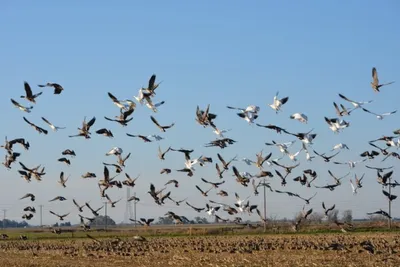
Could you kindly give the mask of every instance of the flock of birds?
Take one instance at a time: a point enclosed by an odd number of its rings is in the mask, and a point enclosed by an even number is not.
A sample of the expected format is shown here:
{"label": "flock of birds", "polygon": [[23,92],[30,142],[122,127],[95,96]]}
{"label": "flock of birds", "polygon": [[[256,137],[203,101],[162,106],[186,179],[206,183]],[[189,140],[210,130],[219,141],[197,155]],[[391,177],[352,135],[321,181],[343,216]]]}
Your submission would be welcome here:
{"label": "flock of birds", "polygon": [[[228,172],[232,171],[238,186],[250,187],[254,195],[258,197],[260,188],[265,187],[271,191],[304,201],[303,216],[295,222],[294,229],[313,212],[313,209],[304,210],[317,193],[309,197],[301,196],[297,193],[283,190],[289,178],[302,186],[313,187],[323,190],[335,190],[350,173],[340,177],[328,170],[328,174],[332,177],[332,183],[323,186],[314,184],[319,175],[315,170],[309,168],[302,170],[301,175],[292,176],[293,170],[299,167],[298,158],[303,152],[307,161],[315,161],[319,158],[325,162],[340,165],[347,165],[351,170],[357,165],[365,163],[382,155],[384,161],[389,157],[400,158],[399,154],[390,150],[400,147],[400,129],[394,131],[392,136],[385,136],[369,142],[371,148],[360,154],[360,159],[355,161],[341,162],[333,160],[342,150],[350,148],[345,144],[341,143],[334,146],[331,151],[316,151],[313,147],[314,140],[319,136],[312,131],[295,133],[275,125],[263,125],[255,122],[261,107],[254,105],[243,108],[228,106],[228,109],[237,110],[237,116],[248,123],[291,137],[296,137],[301,143],[301,148],[295,152],[290,148],[297,140],[280,143],[272,141],[265,144],[269,147],[279,148],[280,156],[273,159],[272,152],[265,154],[263,150],[256,154],[255,159],[233,157],[228,160],[220,153],[216,153],[216,158],[204,156],[192,157],[194,149],[175,148],[169,147],[165,150],[158,146],[158,158],[162,161],[172,153],[180,153],[184,159],[184,168],[176,170],[192,178],[195,174],[195,166],[203,167],[214,164],[216,177],[213,181],[205,179],[193,180],[194,186],[207,201],[204,207],[195,207],[187,199],[179,200],[174,199],[174,190],[179,187],[179,181],[175,179],[168,180],[163,187],[157,187],[150,182],[147,198],[151,198],[157,205],[163,205],[168,201],[178,206],[184,203],[197,212],[204,212],[220,221],[232,221],[238,224],[242,224],[241,214],[253,214],[254,211],[265,224],[268,219],[260,211],[257,205],[250,203],[250,197],[241,198],[237,192],[234,193],[236,201],[231,204],[225,200],[231,193],[224,188],[225,178],[231,179]],[[115,157],[116,163],[104,163],[102,178],[91,172],[82,175],[82,179],[95,179],[101,195],[113,208],[122,198],[113,201],[108,193],[111,188],[134,187],[139,177],[131,177],[124,169],[131,153],[125,154],[122,148],[114,147],[105,155]],[[160,83],[156,83],[156,75],[152,75],[146,88],[141,88],[133,100],[121,100],[108,91],[109,100],[119,109],[119,114],[113,118],[103,117],[107,120],[125,126],[129,124],[136,109],[144,105],[156,114],[165,101],[153,102],[159,91]],[[17,171],[28,183],[34,178],[39,182],[46,174],[44,166],[27,166],[18,159],[22,153],[15,151],[17,145],[28,151],[31,143],[24,138],[6,139],[2,147],[6,152],[3,166],[10,170],[15,166],[20,167]],[[333,118],[324,117],[328,126],[336,135],[351,126],[343,118],[357,112],[363,112],[374,115],[380,120],[397,112],[396,111],[380,114],[375,113],[366,108],[371,101],[362,102],[353,100],[339,93],[340,98],[352,106],[347,108],[344,104],[333,102],[337,117]],[[209,104],[203,109],[197,106],[194,118],[203,128],[211,128],[217,137],[205,145],[205,147],[219,147],[221,150],[237,142],[227,136],[231,129],[223,130],[217,127],[216,122],[218,116],[212,112]],[[398,197],[388,192],[387,188],[393,188],[400,185],[396,180],[392,182],[393,168],[366,165],[365,167],[376,171],[377,182],[383,187],[381,192],[391,201]],[[90,224],[104,207],[93,207],[87,202],[83,204],[71,199],[79,213],[81,224],[84,230],[90,229]],[[96,121],[96,116],[87,121],[85,117],[77,133],[68,137],[91,139],[91,130]],[[280,98],[277,92],[269,106],[278,114],[282,112],[282,107],[288,103],[289,97]],[[21,98],[35,105],[42,92],[33,93],[31,86],[24,82],[25,94]],[[361,189],[364,176],[355,175],[346,182],[354,195]],[[125,134],[130,137],[138,138],[147,143],[161,141],[164,137],[157,135]],[[77,156],[72,147],[62,152],[58,161],[70,165],[73,157]],[[381,88],[394,82],[380,84],[378,77],[377,70],[373,67],[371,87],[376,92],[380,92]],[[162,134],[174,127],[175,123],[165,124],[159,122],[153,115],[149,117]],[[258,169],[258,173],[240,172],[235,163],[241,161]],[[49,131],[24,117],[24,121],[38,133],[47,135]],[[34,105],[25,106],[11,98],[12,104],[21,111],[28,113],[34,111]],[[165,215],[171,218],[177,223],[185,223],[188,219],[169,210]],[[36,212],[35,206],[26,206],[22,219],[31,220]],[[304,124],[308,124],[308,117],[302,113],[294,113],[289,118]],[[47,83],[38,87],[50,87],[54,89],[54,94],[61,94],[65,89],[57,83]],[[45,118],[41,117],[46,126],[54,132],[66,128],[57,126]],[[101,128],[94,133],[110,138],[114,137],[111,129]],[[67,188],[68,177],[61,171],[58,181],[61,187]],[[62,222],[70,213],[62,213],[58,211],[49,211]],[[282,189],[272,188],[269,180],[276,178],[281,181]],[[155,218],[140,218],[137,223],[148,226],[153,222]],[[327,207],[322,201],[322,207],[326,217],[336,206]],[[28,193],[20,198],[35,202],[35,194]],[[219,202],[209,198],[212,190],[222,198]],[[367,214],[380,214],[389,218],[389,213],[381,209]],[[168,176],[174,171],[164,167],[159,173]],[[48,201],[67,201],[65,197],[57,196]],[[288,158],[293,164],[285,165],[280,162],[284,158]],[[83,216],[84,209],[88,210],[94,217]],[[133,196],[128,201],[139,202],[140,198]],[[122,173],[125,179],[116,179]],[[224,213],[234,217],[227,217]],[[336,221],[339,226],[342,222]],[[110,169],[116,174],[112,175]]]}

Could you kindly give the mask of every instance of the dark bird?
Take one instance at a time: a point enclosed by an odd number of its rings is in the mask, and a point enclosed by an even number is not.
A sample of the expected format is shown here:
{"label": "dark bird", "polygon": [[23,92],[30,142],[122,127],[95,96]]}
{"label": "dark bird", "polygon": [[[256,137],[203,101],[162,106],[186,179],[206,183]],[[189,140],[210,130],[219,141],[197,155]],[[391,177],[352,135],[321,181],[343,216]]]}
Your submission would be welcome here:
{"label": "dark bird", "polygon": [[396,195],[389,194],[387,191],[383,190],[382,189],[382,193],[387,197],[389,201],[395,200],[397,197]]}
{"label": "dark bird", "polygon": [[112,130],[109,130],[105,128],[102,128],[98,130],[97,129],[96,133],[104,136],[112,138],[113,137],[114,137],[111,131]]}
{"label": "dark bird", "polygon": [[75,152],[73,151],[75,150],[67,149],[63,151],[62,154],[63,155],[69,155],[74,157],[75,156],[76,156]]}
{"label": "dark bird", "polygon": [[35,104],[36,104],[36,98],[42,94],[44,92],[40,92],[36,94],[33,94],[31,88],[29,84],[25,81],[24,83],[24,87],[26,94],[25,96],[19,96],[22,98],[26,99],[26,100],[31,102]]}
{"label": "dark bird", "polygon": [[200,212],[204,210],[206,208],[198,208],[193,206],[187,202],[186,203],[187,205],[195,210],[195,211]]}
{"label": "dark bird", "polygon": [[62,86],[56,83],[47,83],[44,85],[37,85],[42,88],[43,87],[53,87],[54,89],[54,94],[61,94],[61,92],[65,89]]}
{"label": "dark bird", "polygon": [[64,157],[58,159],[59,162],[63,162],[67,164],[68,165],[70,165],[71,164],[69,159],[68,159]]}
{"label": "dark bird", "polygon": [[366,151],[359,155],[362,157],[368,157],[368,159],[373,159],[380,154],[380,153],[374,150],[373,149],[370,153],[370,151]]}
{"label": "dark bird", "polygon": [[281,134],[283,132],[288,134],[288,132],[284,129],[278,126],[270,124],[268,125],[263,125],[256,123],[257,126],[273,130],[277,132],[279,134]]}
{"label": "dark bird", "polygon": [[48,133],[48,131],[38,126],[33,123],[32,123],[24,117],[23,116],[24,121],[30,125],[32,127],[38,132],[40,133],[38,134],[44,133],[46,136]]}
{"label": "dark bird", "polygon": [[82,136],[86,138],[84,139],[88,139],[92,138],[90,136],[91,133],[89,131],[91,127],[92,127],[96,120],[96,118],[94,117],[88,122],[86,122],[86,116],[82,124],[82,128],[78,128],[79,133],[76,135],[71,135],[68,137],[77,137]]}
{"label": "dark bird", "polygon": [[63,221],[65,219],[63,218],[67,216],[71,213],[69,213],[62,215],[57,214],[50,210],[49,212],[54,215],[58,217],[59,217],[60,221]]}
{"label": "dark bird", "polygon": [[169,125],[165,126],[161,126],[156,119],[152,116],[150,116],[150,117],[152,121],[162,132],[166,132],[166,129],[168,129],[174,126],[176,124],[174,123],[173,123]]}
{"label": "dark bird", "polygon": [[371,82],[371,86],[375,93],[376,92],[380,92],[380,88],[383,86],[389,85],[394,83],[394,81],[382,84],[379,83],[379,80],[377,71],[375,67],[373,67],[372,70],[372,77],[373,81]]}
{"label": "dark bird", "polygon": [[128,136],[133,137],[137,137],[141,139],[145,142],[151,142],[153,141],[148,138],[148,137],[141,135],[134,135],[127,133],[125,134]]}
{"label": "dark bird", "polygon": [[388,218],[388,219],[392,219],[392,218],[387,212],[382,210],[381,208],[379,211],[371,212],[372,213],[367,213],[367,215],[376,215],[374,214],[382,215]]}

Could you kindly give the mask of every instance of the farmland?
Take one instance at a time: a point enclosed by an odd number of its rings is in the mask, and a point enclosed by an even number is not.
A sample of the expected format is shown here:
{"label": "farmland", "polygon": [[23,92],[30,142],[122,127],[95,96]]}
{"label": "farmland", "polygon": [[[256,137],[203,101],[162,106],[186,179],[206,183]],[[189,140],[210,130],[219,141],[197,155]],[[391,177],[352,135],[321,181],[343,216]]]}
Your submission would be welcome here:
{"label": "farmland", "polygon": [[[310,226],[305,227],[297,233],[286,231],[285,225],[280,228],[281,234],[276,234],[277,229],[268,228],[265,234],[262,229],[244,229],[233,226],[221,226],[209,225],[202,227],[148,227],[112,229],[107,231],[95,230],[88,232],[63,230],[61,234],[55,234],[46,229],[33,230],[29,229],[4,231],[10,239],[0,241],[0,262],[5,266],[90,266],[95,262],[97,266],[121,266],[125,264],[141,266],[163,266],[167,265],[182,266],[400,266],[400,235],[395,224],[392,231],[378,231],[377,226],[367,225],[360,226],[352,232],[343,233],[335,229],[326,229]],[[139,235],[145,237],[146,241],[138,241],[133,237]],[[28,236],[28,240],[19,240],[20,234]]]}

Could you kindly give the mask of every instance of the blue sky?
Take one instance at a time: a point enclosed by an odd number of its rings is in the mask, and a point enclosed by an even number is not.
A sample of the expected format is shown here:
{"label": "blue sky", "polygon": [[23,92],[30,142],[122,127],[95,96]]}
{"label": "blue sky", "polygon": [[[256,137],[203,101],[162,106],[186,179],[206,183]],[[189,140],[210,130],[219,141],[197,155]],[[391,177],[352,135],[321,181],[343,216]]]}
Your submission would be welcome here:
{"label": "blue sky", "polygon": [[[20,220],[23,207],[33,204],[19,198],[27,192],[36,193],[37,199],[34,205],[44,204],[43,224],[49,224],[58,221],[47,210],[71,214],[66,220],[78,222],[77,210],[72,204],[72,197],[80,203],[88,201],[96,207],[102,204],[95,180],[82,180],[81,175],[89,170],[101,177],[104,162],[112,163],[114,159],[103,156],[111,147],[118,146],[133,154],[127,163],[126,171],[132,176],[141,175],[134,190],[141,201],[137,206],[138,217],[160,217],[169,210],[190,217],[198,215],[187,206],[176,207],[171,203],[159,208],[147,193],[151,181],[159,188],[170,179],[178,179],[182,185],[177,189],[171,187],[171,195],[178,200],[185,198],[195,206],[203,206],[206,202],[194,186],[206,187],[199,178],[217,181],[214,164],[203,167],[197,167],[193,178],[174,172],[168,176],[159,175],[159,169],[166,167],[174,169],[184,168],[183,154],[169,153],[163,163],[157,157],[158,143],[164,149],[170,146],[196,149],[192,157],[203,155],[212,157],[217,163],[217,151],[227,159],[234,156],[254,158],[261,149],[278,157],[279,151],[263,144],[272,140],[289,142],[293,138],[247,124],[225,105],[244,107],[251,104],[260,106],[261,110],[257,122],[263,124],[276,124],[294,132],[305,132],[313,128],[318,135],[313,146],[319,152],[326,152],[336,143],[345,142],[352,150],[339,153],[337,161],[359,160],[359,154],[369,148],[366,142],[398,129],[396,114],[381,121],[359,110],[346,119],[352,125],[337,136],[330,131],[323,117],[335,117],[332,101],[343,103],[336,94],[341,93],[354,100],[375,100],[366,108],[379,113],[398,109],[399,92],[397,83],[382,89],[378,95],[370,87],[371,67],[377,67],[381,82],[398,80],[400,36],[398,30],[400,19],[397,15],[400,5],[397,1],[352,1],[344,3],[316,1],[288,2],[254,1],[250,3],[241,1],[120,1],[116,4],[108,1],[72,1],[56,3],[52,1],[3,1],[0,5],[0,23],[3,27],[1,44],[0,85],[3,102],[0,106],[1,136],[10,138],[25,137],[31,144],[31,150],[23,152],[19,160],[29,166],[44,165],[47,173],[42,182],[33,181],[29,184],[19,177],[17,164],[9,171],[0,167],[0,209],[7,209],[7,218]],[[355,217],[364,217],[366,212],[388,207],[374,172],[360,166],[352,170],[352,175],[365,173],[364,186],[356,197],[352,195],[348,179],[334,192],[302,187],[291,180],[306,168],[314,168],[320,174],[314,184],[323,185],[331,181],[327,174],[327,168],[338,174],[346,174],[349,168],[325,163],[318,157],[311,163],[305,162],[303,152],[300,157],[301,165],[288,180],[287,188],[281,188],[277,176],[270,181],[274,188],[297,192],[306,198],[318,192],[310,206],[321,212],[321,201],[329,205],[335,203],[339,210],[352,209]],[[147,107],[138,105],[130,125],[124,128],[102,117],[118,115],[118,110],[107,96],[107,91],[122,99],[132,99],[153,73],[163,82],[157,90],[156,100],[167,102],[154,116],[164,125],[174,121],[176,126],[164,133],[165,141],[150,143],[128,137],[124,134],[161,134],[148,118],[153,114]],[[205,108],[208,103],[218,116],[215,122],[220,129],[233,128],[228,136],[239,142],[223,150],[202,146],[216,137],[210,128],[203,128],[194,121],[196,105]],[[304,203],[272,192],[268,197],[268,213],[273,216],[292,218]],[[98,118],[92,131],[105,127],[114,131],[114,140],[95,135],[89,140],[68,138],[80,126],[84,116]],[[27,106],[19,96],[24,93],[23,81],[29,82],[34,92],[43,91],[30,115],[13,108],[10,97]],[[223,188],[231,195],[224,200],[212,193],[210,199],[233,205],[235,191],[244,197],[252,194],[252,190],[238,185],[228,171]],[[22,120],[22,115],[42,126],[41,116],[66,129],[46,136],[38,134]],[[278,116],[269,106],[277,90],[282,96],[289,96],[289,101]],[[67,147],[77,152],[69,168],[56,161]],[[53,95],[52,89],[35,86],[49,81],[60,83],[66,90],[60,95]],[[124,219],[125,202],[121,201],[116,208],[107,210],[118,223]],[[310,118],[307,126],[291,120],[289,115],[302,111]],[[61,171],[71,175],[65,190],[56,182]],[[126,196],[126,191],[112,188],[107,192],[114,200]],[[239,171],[258,172],[257,168],[236,162]],[[66,196],[67,202],[48,203],[49,199],[59,195]],[[252,196],[250,200],[262,210],[262,198]],[[394,165],[397,173],[396,159],[389,159],[383,165]],[[298,141],[290,152],[301,148]],[[38,215],[30,223],[39,224]],[[381,165],[378,159],[369,165]],[[399,217],[398,209],[394,209],[393,214]],[[282,163],[291,164],[287,158]]]}

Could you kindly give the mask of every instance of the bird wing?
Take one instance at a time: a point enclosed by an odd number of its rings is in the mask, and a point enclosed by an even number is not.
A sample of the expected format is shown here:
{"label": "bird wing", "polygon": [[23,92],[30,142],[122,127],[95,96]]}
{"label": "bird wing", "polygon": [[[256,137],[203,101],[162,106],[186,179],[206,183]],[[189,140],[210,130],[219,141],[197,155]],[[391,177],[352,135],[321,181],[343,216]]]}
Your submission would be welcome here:
{"label": "bird wing", "polygon": [[32,96],[32,91],[30,86],[25,80],[24,85],[24,87],[26,94],[27,97],[32,97],[33,95]]}

